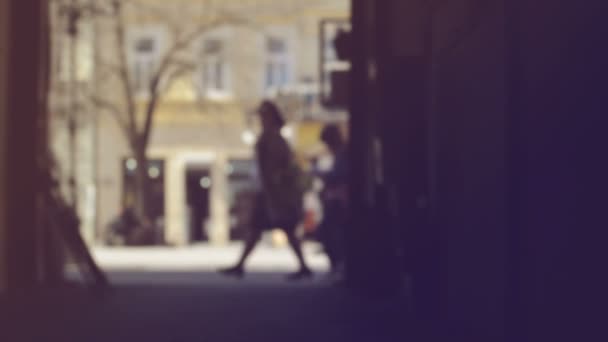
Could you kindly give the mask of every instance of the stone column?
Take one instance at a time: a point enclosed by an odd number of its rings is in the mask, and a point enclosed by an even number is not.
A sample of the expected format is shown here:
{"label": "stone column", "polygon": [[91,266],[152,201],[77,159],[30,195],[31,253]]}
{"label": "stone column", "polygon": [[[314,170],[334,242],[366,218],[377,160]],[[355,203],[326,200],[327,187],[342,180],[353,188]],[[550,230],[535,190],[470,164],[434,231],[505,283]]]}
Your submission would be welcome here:
{"label": "stone column", "polygon": [[212,185],[210,195],[210,209],[211,215],[210,224],[208,227],[208,231],[210,243],[214,245],[220,245],[228,243],[229,239],[229,212],[227,200],[227,172],[228,164],[226,155],[223,153],[218,153],[212,165],[211,171]]}
{"label": "stone column", "polygon": [[81,233],[86,243],[91,246],[94,242],[95,236],[95,212],[96,208],[95,181],[93,178],[95,163],[93,159],[95,155],[93,150],[94,146],[91,138],[93,134],[93,118],[89,117],[85,117],[85,113],[81,113],[83,117],[81,119],[79,128],[76,133],[77,144],[76,151],[77,155],[76,174],[76,178],[78,186],[78,203],[77,207],[81,221]]}
{"label": "stone column", "polygon": [[166,159],[165,170],[165,238],[166,242],[172,244],[180,246],[186,245],[189,241],[188,229],[186,219],[187,214],[186,209],[185,166],[185,161],[178,155],[172,155]]}

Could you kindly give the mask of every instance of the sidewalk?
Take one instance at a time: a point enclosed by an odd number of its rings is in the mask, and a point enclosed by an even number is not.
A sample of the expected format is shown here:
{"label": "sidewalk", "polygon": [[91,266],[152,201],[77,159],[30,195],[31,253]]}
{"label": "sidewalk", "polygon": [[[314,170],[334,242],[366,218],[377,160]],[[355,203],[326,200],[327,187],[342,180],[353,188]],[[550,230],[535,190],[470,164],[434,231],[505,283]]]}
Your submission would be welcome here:
{"label": "sidewalk", "polygon": [[[220,267],[224,267],[233,264],[237,261],[242,247],[240,243],[223,246],[213,246],[206,244],[201,244],[183,247],[92,247],[92,254],[102,268],[108,271],[133,270],[166,271],[215,271]],[[253,272],[279,272],[292,271],[297,268],[297,262],[294,253],[287,247],[273,247],[265,245],[259,245],[254,251],[247,263],[247,269]],[[303,246],[306,258],[312,269],[318,272],[323,272],[329,267],[325,255],[318,253],[319,245],[312,243],[308,243]]]}

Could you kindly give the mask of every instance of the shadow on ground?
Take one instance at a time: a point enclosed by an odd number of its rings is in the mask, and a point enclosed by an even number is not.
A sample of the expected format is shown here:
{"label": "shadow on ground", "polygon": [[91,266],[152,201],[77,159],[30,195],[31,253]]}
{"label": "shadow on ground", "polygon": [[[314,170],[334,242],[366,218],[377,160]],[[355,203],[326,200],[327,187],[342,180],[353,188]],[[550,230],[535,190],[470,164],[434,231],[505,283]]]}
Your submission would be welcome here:
{"label": "shadow on ground", "polygon": [[136,270],[125,270],[109,273],[116,286],[114,293],[104,297],[94,296],[80,287],[71,287],[25,291],[0,299],[1,341],[212,341],[225,342],[236,341],[403,341],[409,334],[409,318],[406,298],[378,299],[366,298],[343,289],[332,287],[319,280],[292,284],[283,279],[284,274],[270,273],[252,273],[242,280],[227,279],[210,272],[155,272]]}

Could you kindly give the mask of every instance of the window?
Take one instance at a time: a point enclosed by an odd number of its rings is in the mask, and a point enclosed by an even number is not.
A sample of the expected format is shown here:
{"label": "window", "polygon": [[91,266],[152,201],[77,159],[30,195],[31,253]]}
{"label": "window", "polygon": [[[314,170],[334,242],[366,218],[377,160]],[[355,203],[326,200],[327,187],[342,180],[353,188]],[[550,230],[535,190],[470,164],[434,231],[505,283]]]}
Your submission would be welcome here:
{"label": "window", "polygon": [[156,65],[158,53],[158,43],[154,36],[151,35],[147,36],[141,36],[134,40],[134,52],[132,76],[135,90],[140,93],[144,93],[148,91],[149,87]]}
{"label": "window", "polygon": [[287,47],[285,40],[273,37],[269,37],[266,42],[267,61],[266,66],[266,71],[265,84],[266,88],[279,88],[288,84],[290,80]]}
{"label": "window", "polygon": [[207,97],[211,97],[222,94],[226,94],[228,91],[228,70],[224,54],[224,45],[222,41],[218,39],[208,39],[203,42],[202,53],[201,77],[202,91],[203,95]]}

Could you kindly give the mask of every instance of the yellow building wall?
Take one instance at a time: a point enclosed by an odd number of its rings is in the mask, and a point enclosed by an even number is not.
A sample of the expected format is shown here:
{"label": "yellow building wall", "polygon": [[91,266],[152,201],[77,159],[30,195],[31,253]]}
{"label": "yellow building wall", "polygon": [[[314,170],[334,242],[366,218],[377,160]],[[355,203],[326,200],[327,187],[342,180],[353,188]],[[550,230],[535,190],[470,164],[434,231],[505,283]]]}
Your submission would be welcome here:
{"label": "yellow building wall", "polygon": [[[326,149],[320,138],[321,132],[327,123],[322,122],[318,122],[303,122],[298,124],[297,131],[297,139],[293,148],[301,155],[310,156],[318,153]],[[345,138],[348,140],[348,121],[344,121],[335,123],[340,127]]]}
{"label": "yellow building wall", "polygon": [[294,147],[298,152],[306,154],[315,152],[322,147],[319,137],[320,137],[320,133],[323,127],[323,123],[319,122],[303,122],[298,125],[297,132],[297,139],[296,143]]}
{"label": "yellow building wall", "polygon": [[4,172],[5,168],[6,158],[5,150],[6,146],[5,122],[6,116],[6,76],[7,66],[8,24],[9,19],[8,15],[9,9],[8,10],[9,1],[0,1],[0,291],[3,291],[6,287],[7,274],[6,255],[6,229],[5,206],[6,202],[5,193],[5,176]]}

